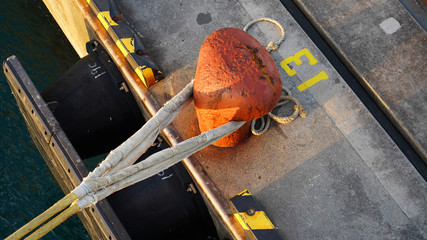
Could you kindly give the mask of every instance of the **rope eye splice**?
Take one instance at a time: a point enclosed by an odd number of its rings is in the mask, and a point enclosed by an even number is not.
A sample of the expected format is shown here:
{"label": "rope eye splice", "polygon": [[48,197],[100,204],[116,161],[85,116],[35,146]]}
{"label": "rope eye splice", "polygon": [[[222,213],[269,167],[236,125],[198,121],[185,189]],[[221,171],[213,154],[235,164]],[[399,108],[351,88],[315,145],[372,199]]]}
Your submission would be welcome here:
{"label": "rope eye splice", "polygon": [[[261,135],[266,132],[269,128],[271,123],[271,119],[281,124],[289,124],[293,121],[299,116],[306,119],[307,113],[303,107],[296,98],[292,97],[290,90],[283,86],[282,87],[282,94],[279,101],[272,111],[265,115],[257,119],[251,121],[251,130],[252,134],[257,136]],[[269,22],[277,26],[281,33],[281,37],[277,42],[270,41],[267,46],[266,49],[269,53],[278,49],[280,45],[285,39],[286,32],[281,24],[275,20],[270,18],[261,18],[250,21],[243,29],[246,32],[254,24],[258,22],[264,21]],[[294,111],[292,115],[288,116],[278,116],[273,113],[275,110],[288,103],[290,101],[295,103],[293,109]],[[260,126],[257,128],[257,124],[258,120],[260,122]]]}
{"label": "rope eye splice", "polygon": [[183,159],[204,148],[233,132],[238,129],[246,123],[245,121],[231,121],[223,125],[186,140],[170,148],[165,149],[150,156],[144,160],[134,165],[132,165],[153,143],[160,131],[164,129],[187,104],[187,102],[192,100],[192,96],[194,79],[185,88],[169,101],[140,129],[127,140],[115,149],[111,151],[101,164],[91,172],[75,189],[44,212],[6,238],[6,240],[12,240],[20,239],[50,219],[51,220],[30,234],[26,239],[39,239],[70,217],[83,209],[92,205],[117,191],[153,176],[159,172],[174,165]]}
{"label": "rope eye splice", "polygon": [[277,41],[276,42],[270,41],[265,49],[269,52],[277,50],[282,42],[284,41],[286,33],[282,25],[277,21],[273,19],[269,18],[260,18],[250,21],[243,29],[243,31],[247,32],[250,27],[254,24],[258,22],[264,21],[269,22],[277,26],[279,29],[281,33],[281,38]]}
{"label": "rope eye splice", "polygon": [[264,116],[274,108],[280,100],[282,84],[276,64],[265,47],[249,34],[241,29],[233,28],[223,28],[214,32],[205,39],[200,50],[195,79],[194,92],[194,99],[200,132],[203,132],[221,125],[229,121],[248,121],[248,123],[237,131],[213,144],[219,147],[231,147],[236,145],[248,136],[250,132],[250,121]]}
{"label": "rope eye splice", "polygon": [[[255,67],[253,72],[245,73],[240,69],[242,79],[246,79],[247,75],[256,77],[256,83],[250,88],[246,88],[248,84],[243,82],[232,84],[243,88],[231,89],[227,86],[222,90],[214,91],[217,100],[218,93],[224,93],[235,92],[240,100],[230,106],[228,100],[237,96],[222,95],[224,103],[212,102],[208,99],[200,98],[200,93],[204,96],[201,86],[210,86],[201,81],[196,88],[198,75],[200,80],[207,76],[219,76],[203,69],[197,68],[196,80],[191,81],[188,85],[169,101],[133,135],[110,153],[75,189],[44,212],[6,238],[6,240],[19,239],[32,232],[26,239],[39,239],[57,226],[76,213],[119,190],[148,178],[174,165],[183,159],[212,144],[218,143],[221,138],[233,136],[226,142],[226,146],[231,146],[236,144],[249,133],[250,121],[270,113],[280,100],[281,96],[282,85],[277,68],[267,50],[255,39],[240,29],[230,28],[224,28],[216,31],[208,37],[201,49],[198,66],[204,66],[203,61],[209,58],[203,58],[202,49],[212,43],[212,35],[231,36],[237,36],[241,41],[231,53],[242,50],[250,61],[242,63]],[[202,134],[186,140],[172,147],[153,154],[144,160],[134,165],[135,161],[151,146],[159,134],[178,114],[193,97]],[[226,62],[234,57],[225,56],[221,59],[214,59],[214,64],[225,60],[227,66],[232,66],[227,71],[220,74],[225,80],[231,74],[235,75],[234,70],[239,69],[235,62]],[[214,124],[207,127],[200,123],[206,112],[212,104],[216,107],[210,113],[210,117],[214,116]],[[257,105],[259,98],[247,99],[248,94],[256,96],[256,89],[271,95],[262,97],[265,106]],[[227,116],[217,119],[215,114],[222,108],[237,117],[231,118]],[[304,115],[298,101],[290,99],[296,103],[296,110],[300,116]],[[232,135],[244,128],[240,135]],[[236,46],[234,41],[230,46]],[[239,116],[238,112],[245,114]]]}
{"label": "rope eye splice", "polygon": [[[292,96],[290,90],[283,86],[282,89],[283,91],[279,102],[274,109],[264,116],[258,119],[252,120],[251,125],[251,130],[252,134],[257,136],[261,135],[266,132],[269,128],[271,124],[271,119],[281,124],[289,124],[293,121],[298,117],[305,118],[307,117],[307,113],[303,106],[299,102],[297,99]],[[290,102],[290,101],[294,102],[293,113],[289,116],[279,116],[274,113],[275,111]],[[258,120],[260,122],[260,126],[257,127]]]}

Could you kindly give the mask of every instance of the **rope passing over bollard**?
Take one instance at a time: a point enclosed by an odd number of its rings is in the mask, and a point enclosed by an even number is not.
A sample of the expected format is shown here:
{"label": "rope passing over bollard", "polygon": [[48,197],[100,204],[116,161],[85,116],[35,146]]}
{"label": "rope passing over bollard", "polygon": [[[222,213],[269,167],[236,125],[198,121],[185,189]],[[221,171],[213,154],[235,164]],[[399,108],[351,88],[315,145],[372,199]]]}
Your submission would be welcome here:
{"label": "rope passing over bollard", "polygon": [[219,147],[228,147],[235,146],[250,134],[250,121],[265,115],[275,107],[280,99],[282,84],[279,71],[272,57],[262,44],[247,32],[237,28],[222,28],[214,32],[205,39],[201,47],[196,72],[194,88],[194,99],[199,128],[203,132],[233,120],[240,121],[248,121],[248,123],[237,131],[213,144]]}
{"label": "rope passing over bollard", "polygon": [[[271,111],[280,99],[281,82],[279,73],[273,59],[268,52],[276,50],[285,37],[284,27],[279,26],[283,35],[278,42],[273,42],[267,47],[268,51],[254,38],[240,29],[232,28],[219,29],[209,36],[202,46],[196,73],[196,84],[198,74],[200,80],[197,85],[192,81],[180,92],[163,106],[145,125],[118,147],[110,152],[101,164],[91,172],[74,190],[43,213],[9,236],[6,240],[20,239],[44,223],[46,223],[29,235],[27,239],[39,239],[71,216],[89,206],[94,204],[115,192],[152,176],[174,165],[183,159],[229,135],[245,126],[241,139],[249,134],[249,126],[246,122],[264,115]],[[132,165],[153,143],[159,134],[178,114],[194,96],[196,112],[198,113],[199,122],[211,113],[200,119],[201,113],[206,112],[206,102],[213,103],[205,97],[211,92],[218,93],[220,92],[200,88],[196,92],[196,85],[202,86],[211,86],[211,84],[204,84],[203,80],[210,77],[212,82],[217,80],[211,68],[201,68],[212,65],[202,63],[210,62],[237,64],[234,60],[236,56],[241,58],[246,68],[231,67],[232,70],[238,70],[240,80],[239,89],[233,89],[238,93],[239,101],[234,101],[231,109],[239,110],[230,114],[230,108],[228,99],[236,100],[237,96],[233,95],[227,95],[229,91],[223,91],[221,95],[225,100],[216,106],[220,109],[224,109],[225,114],[222,119],[214,118],[214,125],[204,129],[200,135],[186,140],[174,146],[156,153],[136,164]],[[231,68],[228,64],[224,64],[216,67],[222,72],[221,77],[226,80],[230,77],[230,73],[222,71],[221,67]],[[224,49],[208,48],[216,41],[229,44]],[[296,110],[299,114],[303,109],[296,100]],[[227,118],[231,115],[235,116],[239,111],[242,116],[235,118]],[[251,87],[247,81],[249,75],[253,79]],[[205,58],[201,57],[202,51],[205,46]],[[260,19],[264,21],[276,22],[270,19]],[[228,141],[233,145],[240,141]],[[218,108],[209,109],[216,113]],[[224,47],[225,44],[213,45]],[[250,28],[251,22],[245,29]],[[259,94],[264,94],[261,99]],[[246,54],[242,56],[242,50]],[[236,71],[232,76],[236,76]],[[226,53],[221,55],[217,53]],[[257,81],[261,79],[266,81]],[[248,98],[251,94],[252,98]]]}
{"label": "rope passing over bollard", "polygon": [[[299,116],[306,119],[307,113],[302,105],[300,105],[299,101],[291,95],[291,93],[288,89],[283,86],[282,89],[288,95],[283,95],[283,92],[278,104],[277,104],[275,108],[266,115],[258,119],[253,120],[251,123],[251,130],[252,134],[256,135],[260,135],[266,132],[270,126],[272,119],[281,124],[289,124]],[[295,103],[293,109],[293,113],[289,116],[280,116],[273,113],[275,110],[288,103],[290,101]],[[261,123],[259,127],[256,126],[258,121]]]}
{"label": "rope passing over bollard", "polygon": [[184,88],[184,89],[168,102],[139,130],[127,140],[111,152],[99,166],[85,178],[83,182],[70,193],[47,210],[5,239],[7,240],[20,239],[61,211],[61,213],[39,228],[25,239],[39,239],[71,216],[87,207],[92,205],[105,198],[117,191],[146,179],[174,165],[183,159],[206,147],[238,129],[246,123],[243,121],[239,122],[233,121],[203,133],[195,137],[186,140],[170,148],[165,149],[150,156],[146,159],[134,165],[132,165],[137,159],[154,141],[162,129],[167,126],[187,103],[192,99],[193,81]]}
{"label": "rope passing over bollard", "polygon": [[[251,125],[251,130],[252,134],[256,135],[260,135],[266,132],[269,128],[272,119],[279,123],[284,124],[289,124],[299,116],[305,118],[307,114],[303,107],[296,98],[292,97],[290,91],[286,87],[282,86],[282,95],[278,103],[275,108],[266,115],[260,118],[252,120]],[[272,23],[277,26],[280,30],[281,34],[281,38],[276,42],[270,41],[266,48],[268,52],[274,51],[279,49],[280,44],[285,40],[286,33],[282,25],[277,21],[273,19],[269,18],[261,18],[250,21],[243,29],[246,33],[250,26],[257,22],[266,21]],[[289,101],[293,101],[295,103],[294,108],[294,113],[290,116],[286,116],[282,117],[274,114],[273,111],[278,108],[288,103]],[[259,127],[256,126],[258,121],[261,123]],[[286,92],[287,95],[283,95],[283,91]]]}

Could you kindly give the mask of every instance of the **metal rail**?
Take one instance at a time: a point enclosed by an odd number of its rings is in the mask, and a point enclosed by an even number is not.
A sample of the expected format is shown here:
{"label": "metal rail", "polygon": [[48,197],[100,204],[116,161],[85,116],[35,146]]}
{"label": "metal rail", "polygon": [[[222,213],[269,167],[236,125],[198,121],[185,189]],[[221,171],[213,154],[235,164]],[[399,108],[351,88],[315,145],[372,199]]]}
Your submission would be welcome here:
{"label": "metal rail", "polygon": [[[74,0],[76,5],[98,38],[100,42],[104,47],[118,67],[130,87],[132,92],[137,99],[138,104],[145,117],[150,118],[161,108],[159,104],[150,92],[140,80],[136,73],[133,71],[125,58],[95,15],[89,5],[85,0]],[[245,235],[242,228],[234,217],[226,199],[225,200],[210,178],[204,172],[203,168],[199,163],[196,158],[191,156],[182,161],[200,190],[204,199],[208,206],[225,227],[231,237],[235,239],[246,239]],[[173,126],[169,126],[163,130],[163,134],[170,145],[173,146],[182,141],[182,138]]]}

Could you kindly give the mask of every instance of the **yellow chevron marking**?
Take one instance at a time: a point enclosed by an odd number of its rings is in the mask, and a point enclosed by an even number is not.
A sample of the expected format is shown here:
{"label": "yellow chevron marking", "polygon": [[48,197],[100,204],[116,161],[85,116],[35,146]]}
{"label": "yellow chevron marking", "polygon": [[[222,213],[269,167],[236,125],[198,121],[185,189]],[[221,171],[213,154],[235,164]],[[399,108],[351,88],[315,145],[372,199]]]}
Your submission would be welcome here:
{"label": "yellow chevron marking", "polygon": [[97,17],[101,22],[104,27],[104,28],[108,30],[109,27],[112,26],[118,25],[117,23],[113,21],[110,15],[110,12],[108,11],[102,11],[97,14]]}
{"label": "yellow chevron marking", "polygon": [[251,216],[244,212],[235,213],[234,215],[245,230],[249,230],[249,227],[251,230],[270,229],[275,229],[275,227],[272,223],[267,216],[264,211],[258,211],[253,215]]}
{"label": "yellow chevron marking", "polygon": [[118,40],[117,40],[116,44],[125,57],[130,53],[134,53],[135,49],[134,44],[134,39],[132,38],[122,38]]}
{"label": "yellow chevron marking", "polygon": [[247,190],[245,190],[238,194],[240,196],[248,196],[252,195],[250,191],[246,189]]}

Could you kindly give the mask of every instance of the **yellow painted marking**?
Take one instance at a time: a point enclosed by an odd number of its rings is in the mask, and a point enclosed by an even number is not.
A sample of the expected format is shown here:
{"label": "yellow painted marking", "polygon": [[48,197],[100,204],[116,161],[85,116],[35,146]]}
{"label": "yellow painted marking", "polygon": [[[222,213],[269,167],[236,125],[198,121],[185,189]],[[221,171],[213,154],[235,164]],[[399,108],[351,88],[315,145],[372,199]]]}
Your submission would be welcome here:
{"label": "yellow painted marking", "polygon": [[147,87],[149,87],[155,84],[156,83],[154,73],[152,68],[143,68],[143,70],[142,68],[143,74],[147,82]]}
{"label": "yellow painted marking", "polygon": [[109,27],[112,26],[118,25],[117,23],[113,21],[110,15],[110,12],[108,11],[102,11],[97,14],[97,17],[101,22],[104,27],[104,28],[108,30]]}
{"label": "yellow painted marking", "polygon": [[[301,65],[303,60],[299,59],[303,56],[306,56],[309,61],[309,65],[314,65],[318,63],[318,62],[307,48],[304,48],[304,49],[298,52],[293,56],[291,56],[283,60],[280,64],[282,67],[287,73],[290,77],[298,73],[294,70],[290,68],[288,64],[294,61],[296,65]],[[298,90],[301,92],[314,85],[320,81],[325,80],[329,78],[325,71],[321,71],[320,73],[298,86]]]}
{"label": "yellow painted marking", "polygon": [[323,71],[322,71],[314,77],[310,79],[309,79],[297,87],[300,92],[301,92],[314,85],[319,82],[319,81],[328,79],[328,75]]}
{"label": "yellow painted marking", "polygon": [[129,54],[129,53],[120,40],[117,40],[116,44],[121,52],[123,53],[125,57]]}
{"label": "yellow painted marking", "polygon": [[89,2],[90,4],[91,0],[86,0],[88,4]]}
{"label": "yellow painted marking", "polygon": [[123,53],[126,58],[129,53],[134,53],[135,49],[134,44],[134,39],[132,38],[123,38],[118,40],[117,40],[116,44],[119,48],[122,53]]}
{"label": "yellow painted marking", "polygon": [[234,213],[235,218],[236,218],[239,223],[243,228],[245,230],[250,230],[248,226],[243,220],[243,218],[238,214],[240,213]]}
{"label": "yellow painted marking", "polygon": [[236,213],[234,214],[237,219],[244,229],[249,230],[249,227],[251,230],[268,229],[275,229],[275,227],[264,212],[262,211],[257,211],[253,216],[249,216],[247,213],[243,212]]}
{"label": "yellow painted marking", "polygon": [[146,87],[148,87],[147,84],[147,82],[145,78],[143,72],[143,68],[146,66],[138,66],[138,67],[134,69],[137,74]]}
{"label": "yellow painted marking", "polygon": [[245,190],[243,191],[237,195],[241,196],[250,196],[251,194],[252,193],[248,190]]}
{"label": "yellow painted marking", "polygon": [[288,64],[292,62],[294,62],[298,65],[300,65],[302,64],[302,60],[300,59],[302,56],[306,56],[308,58],[310,65],[313,65],[317,63],[318,62],[307,48],[304,49],[298,52],[293,56],[291,56],[283,60],[280,64],[285,71],[286,71],[289,76],[292,76],[296,74],[297,72],[289,67]]}
{"label": "yellow painted marking", "polygon": [[134,43],[134,39],[132,38],[122,38],[121,41],[129,52],[130,53],[134,53],[135,51]]}

